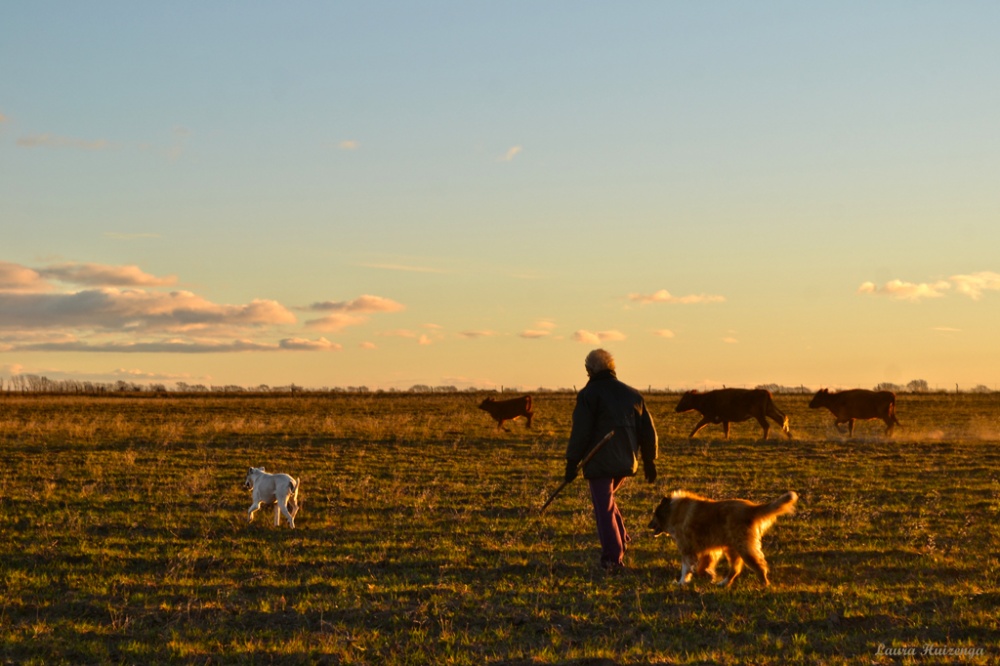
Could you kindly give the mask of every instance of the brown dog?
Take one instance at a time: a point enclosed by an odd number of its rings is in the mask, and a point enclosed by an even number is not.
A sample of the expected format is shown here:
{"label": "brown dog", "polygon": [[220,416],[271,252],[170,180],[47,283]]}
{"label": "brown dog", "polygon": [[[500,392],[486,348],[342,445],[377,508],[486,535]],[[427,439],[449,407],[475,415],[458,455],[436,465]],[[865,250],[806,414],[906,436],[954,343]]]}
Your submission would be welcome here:
{"label": "brown dog", "polygon": [[712,500],[678,489],[660,502],[649,525],[655,536],[669,534],[676,542],[682,558],[682,570],[678,584],[688,584],[693,573],[707,574],[716,582],[715,566],[723,553],[729,562],[729,575],[719,585],[728,587],[741,572],[744,562],[760,576],[765,586],[769,585],[767,564],[761,549],[761,539],[779,515],[792,512],[798,497],[795,492],[789,492],[769,503],[756,504],[742,499]]}

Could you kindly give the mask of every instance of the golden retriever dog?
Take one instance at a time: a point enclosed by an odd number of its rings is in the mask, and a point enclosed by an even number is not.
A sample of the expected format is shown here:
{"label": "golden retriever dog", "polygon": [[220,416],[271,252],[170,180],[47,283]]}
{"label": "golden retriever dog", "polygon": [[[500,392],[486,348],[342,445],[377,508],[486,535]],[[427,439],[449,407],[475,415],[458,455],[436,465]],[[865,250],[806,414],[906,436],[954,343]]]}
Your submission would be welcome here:
{"label": "golden retriever dog", "polygon": [[709,575],[714,583],[717,579],[715,566],[724,553],[730,566],[728,576],[717,584],[729,587],[742,570],[744,562],[759,575],[764,585],[769,585],[767,564],[761,549],[761,538],[779,516],[793,511],[799,495],[790,491],[771,502],[758,504],[741,499],[713,500],[682,490],[677,490],[660,502],[649,525],[656,537],[666,533],[674,538],[682,557],[682,570],[678,584],[687,584],[694,573]]}

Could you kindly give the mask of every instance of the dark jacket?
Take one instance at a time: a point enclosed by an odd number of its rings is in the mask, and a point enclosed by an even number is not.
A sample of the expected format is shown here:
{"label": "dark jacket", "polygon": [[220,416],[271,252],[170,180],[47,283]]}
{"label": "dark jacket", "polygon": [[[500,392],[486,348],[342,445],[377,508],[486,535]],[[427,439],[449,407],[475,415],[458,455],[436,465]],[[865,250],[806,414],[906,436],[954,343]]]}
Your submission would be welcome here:
{"label": "dark jacket", "polygon": [[658,440],[653,421],[639,392],[618,380],[614,371],[603,371],[592,376],[585,387],[578,393],[566,457],[568,466],[578,464],[605,435],[613,429],[616,435],[582,469],[586,479],[604,478],[617,478],[636,475],[640,453],[647,478],[655,477],[655,460],[658,454]]}

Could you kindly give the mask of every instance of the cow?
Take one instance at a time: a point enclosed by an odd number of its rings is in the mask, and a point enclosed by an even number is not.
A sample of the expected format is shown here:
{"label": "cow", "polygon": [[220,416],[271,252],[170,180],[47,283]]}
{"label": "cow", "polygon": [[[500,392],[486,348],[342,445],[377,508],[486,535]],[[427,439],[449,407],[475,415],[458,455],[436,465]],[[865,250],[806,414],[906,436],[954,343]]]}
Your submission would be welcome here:
{"label": "cow", "polygon": [[741,422],[754,417],[763,428],[763,439],[767,440],[769,425],[765,417],[769,417],[781,426],[783,432],[791,439],[788,417],[775,406],[770,392],[765,389],[747,389],[725,388],[702,393],[695,391],[687,391],[681,398],[675,409],[676,412],[698,411],[702,414],[702,418],[690,433],[689,438],[693,438],[697,432],[709,424],[722,423],[726,439],[729,439],[731,422]]}
{"label": "cow", "polygon": [[265,505],[275,504],[275,526],[280,526],[280,516],[284,515],[288,522],[290,528],[295,528],[294,519],[299,510],[298,495],[300,486],[299,479],[294,478],[287,474],[275,474],[267,473],[264,467],[256,468],[250,467],[244,483],[244,489],[252,491],[252,503],[248,513],[248,522],[252,522],[255,512]]}
{"label": "cow", "polygon": [[502,428],[503,422],[521,417],[526,417],[526,427],[530,429],[533,416],[532,396],[528,395],[521,397],[498,401],[491,397],[486,397],[478,407],[489,413],[492,418],[497,421],[498,430]]}
{"label": "cow", "polygon": [[882,419],[886,425],[885,435],[890,437],[895,426],[900,424],[895,415],[895,394],[890,391],[875,391],[863,389],[852,389],[831,393],[826,389],[820,389],[809,403],[810,408],[826,408],[833,413],[837,430],[843,433],[842,424],[848,423],[848,435],[852,437],[856,420]]}

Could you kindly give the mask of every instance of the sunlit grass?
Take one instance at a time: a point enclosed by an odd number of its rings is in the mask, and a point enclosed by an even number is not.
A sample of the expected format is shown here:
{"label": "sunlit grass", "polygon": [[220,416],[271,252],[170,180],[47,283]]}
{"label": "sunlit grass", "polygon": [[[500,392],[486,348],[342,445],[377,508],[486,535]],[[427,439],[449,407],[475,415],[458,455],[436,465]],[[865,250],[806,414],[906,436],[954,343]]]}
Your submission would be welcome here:
{"label": "sunlit grass", "polygon": [[[662,439],[657,486],[635,479],[624,485],[620,500],[634,538],[628,576],[608,577],[601,573],[591,512],[582,481],[568,487],[544,515],[537,510],[559,482],[574,396],[536,395],[536,427],[498,432],[472,396],[366,396],[279,398],[0,398],[0,523],[4,537],[1,547],[0,656],[9,663],[297,662],[406,664],[557,663],[604,658],[616,663],[723,664],[899,663],[900,657],[878,656],[878,645],[985,648],[962,663],[988,663],[997,658],[1000,494],[997,397],[985,396],[899,396],[898,412],[904,426],[891,441],[881,438],[879,424],[861,424],[853,441],[837,433],[827,413],[809,410],[804,397],[775,396],[790,418],[795,439],[759,442],[757,424],[736,424],[729,443],[710,427],[688,442],[692,416],[673,414],[676,396],[649,397]],[[676,588],[679,563],[674,545],[643,530],[659,496],[678,486],[712,496],[769,499],[790,488],[801,494],[798,513],[781,518],[764,540],[773,586],[763,590],[749,572],[727,591],[698,580],[689,590]],[[250,464],[302,477],[302,508],[294,531],[262,517],[246,525],[249,496],[239,487]]]}

